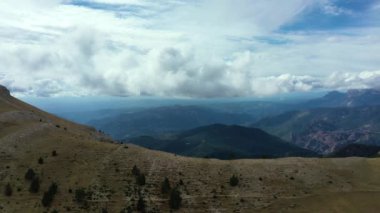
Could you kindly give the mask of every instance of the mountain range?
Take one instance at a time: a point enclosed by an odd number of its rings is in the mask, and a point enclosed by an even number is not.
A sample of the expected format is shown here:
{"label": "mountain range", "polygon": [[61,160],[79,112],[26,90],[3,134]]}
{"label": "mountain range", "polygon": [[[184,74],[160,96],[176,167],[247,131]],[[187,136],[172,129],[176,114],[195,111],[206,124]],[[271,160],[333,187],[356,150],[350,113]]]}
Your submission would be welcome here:
{"label": "mountain range", "polygon": [[290,156],[306,157],[317,156],[315,153],[295,146],[288,143],[259,129],[253,128],[248,128],[234,125],[230,126],[219,124],[200,127],[177,134],[165,139],[158,139],[148,136],[144,136],[130,139],[126,141],[132,143],[145,147],[187,156],[198,157],[206,157],[222,159],[263,158],[292,157]]}
{"label": "mountain range", "polygon": [[177,132],[197,127],[216,123],[231,124],[246,124],[252,120],[251,116],[247,114],[234,113],[224,112],[200,106],[184,106],[177,105],[173,106],[169,106],[137,110],[127,113],[120,114],[102,119],[91,121],[87,123],[109,134],[114,138],[118,140],[144,135],[154,135],[171,132]]}
{"label": "mountain range", "polygon": [[288,112],[280,115],[267,118],[260,121],[253,125],[279,137],[296,145],[316,152],[322,154],[329,154],[348,144],[355,143],[359,143],[369,145],[380,145],[380,106],[370,106],[366,107],[325,108],[323,108]]}

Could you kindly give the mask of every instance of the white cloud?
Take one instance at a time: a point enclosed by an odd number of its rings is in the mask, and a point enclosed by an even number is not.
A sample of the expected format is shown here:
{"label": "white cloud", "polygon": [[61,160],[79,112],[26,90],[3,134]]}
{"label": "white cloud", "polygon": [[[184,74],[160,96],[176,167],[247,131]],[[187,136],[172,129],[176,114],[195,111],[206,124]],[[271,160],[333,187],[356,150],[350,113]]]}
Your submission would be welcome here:
{"label": "white cloud", "polygon": [[[356,87],[360,88],[377,86],[378,71],[360,72],[364,70],[378,70],[380,65],[378,51],[380,47],[379,28],[349,29],[345,31],[282,33],[276,31],[283,25],[293,21],[307,8],[312,6],[316,1],[291,0],[286,2],[257,0],[255,1],[243,0],[236,1],[216,0],[207,1],[199,0],[188,3],[178,0],[174,0],[159,4],[155,1],[93,0],[102,3],[106,3],[143,6],[152,17],[146,16],[147,11],[134,11],[135,15],[128,13],[121,15],[112,10],[93,9],[81,6],[59,4],[67,1],[53,1],[43,0],[35,1],[0,1],[0,83],[10,87],[17,94],[44,96],[67,95],[146,95],[195,97],[246,96],[259,96],[298,91],[307,91],[320,88],[338,89]],[[14,9],[18,3],[23,6]]]}

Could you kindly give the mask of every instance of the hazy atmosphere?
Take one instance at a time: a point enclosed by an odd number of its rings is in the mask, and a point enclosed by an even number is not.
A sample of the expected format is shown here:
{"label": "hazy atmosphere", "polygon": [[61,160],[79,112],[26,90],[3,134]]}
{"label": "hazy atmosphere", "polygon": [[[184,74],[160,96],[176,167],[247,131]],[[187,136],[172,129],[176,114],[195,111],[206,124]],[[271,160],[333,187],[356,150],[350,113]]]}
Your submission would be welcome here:
{"label": "hazy atmosphere", "polygon": [[372,88],[380,86],[380,2],[376,0],[294,0],[285,1],[265,0],[196,0],[192,1],[180,0],[155,1],[148,0],[1,0],[0,5],[0,81],[16,96],[130,96],[192,97],[198,98],[247,96],[260,97],[291,92],[359,88]]}

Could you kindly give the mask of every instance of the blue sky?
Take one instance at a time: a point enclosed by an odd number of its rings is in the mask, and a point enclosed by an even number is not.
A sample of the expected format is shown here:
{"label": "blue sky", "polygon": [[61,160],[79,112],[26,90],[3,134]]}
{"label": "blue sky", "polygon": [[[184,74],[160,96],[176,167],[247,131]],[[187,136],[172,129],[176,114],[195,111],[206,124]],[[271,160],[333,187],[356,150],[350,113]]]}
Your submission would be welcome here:
{"label": "blue sky", "polygon": [[380,88],[380,0],[370,0],[200,0],[193,1],[177,0],[162,1],[142,0],[4,0],[0,2],[0,83],[10,88],[13,94],[20,96],[39,96],[44,97],[67,96],[147,96],[204,98],[225,97],[262,97],[281,94],[322,90],[342,90],[354,88]]}

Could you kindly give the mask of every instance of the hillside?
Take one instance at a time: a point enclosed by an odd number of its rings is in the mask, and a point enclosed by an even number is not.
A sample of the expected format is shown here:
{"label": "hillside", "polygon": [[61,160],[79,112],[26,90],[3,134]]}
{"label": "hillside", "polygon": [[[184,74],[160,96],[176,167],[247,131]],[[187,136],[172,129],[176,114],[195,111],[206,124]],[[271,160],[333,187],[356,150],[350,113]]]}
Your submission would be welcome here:
{"label": "hillside", "polygon": [[[380,193],[380,159],[350,158],[341,159],[289,158],[266,160],[244,160],[224,161],[212,159],[199,159],[176,156],[172,154],[149,150],[132,145],[123,145],[111,143],[103,136],[93,129],[66,121],[41,111],[8,95],[8,91],[1,87],[0,102],[0,190],[0,212],[38,213],[43,212],[125,212],[129,209],[136,210],[139,198],[144,199],[146,212],[169,212],[169,195],[161,193],[161,184],[166,176],[172,186],[178,185],[182,200],[182,204],[178,212],[332,212],[376,212],[380,207],[378,200]],[[39,180],[40,186],[38,192],[29,192],[31,181],[24,178],[28,169],[33,169]],[[41,200],[53,181],[57,187],[50,207],[42,207]],[[131,171],[135,164],[144,175],[147,183],[139,185]],[[234,173],[239,179],[237,186],[230,186],[229,181]],[[9,186],[12,193],[7,193]]]}
{"label": "hillside", "polygon": [[199,126],[208,125],[216,123],[235,124],[243,124],[251,121],[250,115],[224,112],[204,107],[196,106],[183,106],[177,105],[175,106],[168,106],[139,110],[113,116],[97,120],[90,121],[89,124],[109,134],[114,138],[119,140],[144,135],[153,135],[168,132],[174,132],[194,128]]}
{"label": "hillside", "polygon": [[271,158],[297,156],[316,156],[316,154],[310,151],[299,148],[286,142],[259,129],[251,128],[247,128],[239,126],[230,126],[219,124],[214,124],[214,125],[199,127],[170,137],[166,139],[157,139],[147,136],[132,138],[126,141],[145,147],[192,157],[208,157],[222,159],[257,158]]}
{"label": "hillside", "polygon": [[354,156],[361,157],[378,157],[380,153],[380,146],[375,146],[359,144],[348,144],[348,145],[341,148],[336,151],[329,156],[334,157],[350,157]]}
{"label": "hillside", "polygon": [[329,154],[348,144],[354,143],[358,143],[370,145],[380,145],[380,106],[369,106],[367,107],[335,108],[324,108],[289,112],[276,116],[267,118],[260,121],[253,125],[292,143],[300,147],[315,151],[322,154]]}

